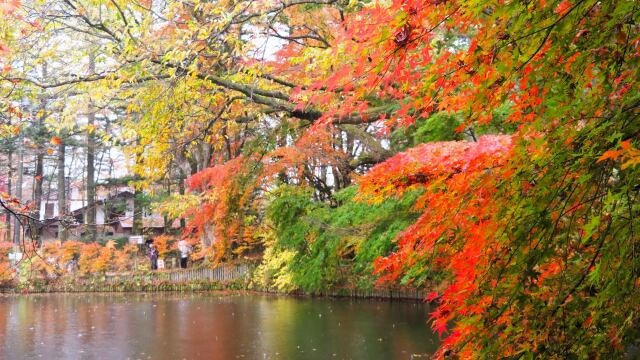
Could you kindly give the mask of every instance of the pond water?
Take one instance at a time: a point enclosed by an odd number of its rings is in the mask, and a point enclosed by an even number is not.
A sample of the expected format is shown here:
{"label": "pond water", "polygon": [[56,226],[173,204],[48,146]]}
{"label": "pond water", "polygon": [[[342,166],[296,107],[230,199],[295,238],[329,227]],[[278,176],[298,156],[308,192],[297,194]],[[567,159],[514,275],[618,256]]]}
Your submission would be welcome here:
{"label": "pond water", "polygon": [[196,293],[150,293],[146,294],[59,294],[16,296],[0,296],[0,359],[269,359],[409,359],[426,358],[437,349],[438,339],[431,331],[427,321],[430,310],[427,305],[417,302],[389,302],[366,300],[292,298],[250,294]]}

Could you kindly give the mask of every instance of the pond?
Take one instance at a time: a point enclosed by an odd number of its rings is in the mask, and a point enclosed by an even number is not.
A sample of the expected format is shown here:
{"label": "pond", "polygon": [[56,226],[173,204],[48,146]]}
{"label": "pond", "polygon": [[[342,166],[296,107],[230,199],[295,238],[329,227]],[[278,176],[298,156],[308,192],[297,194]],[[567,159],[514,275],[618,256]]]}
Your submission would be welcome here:
{"label": "pond", "polygon": [[254,294],[218,293],[131,293],[127,294],[59,294],[0,296],[0,359],[300,359],[401,359],[426,358],[435,351],[438,345],[438,336],[433,334],[427,322],[430,310],[428,305],[418,302],[388,302],[367,300],[294,298]]}

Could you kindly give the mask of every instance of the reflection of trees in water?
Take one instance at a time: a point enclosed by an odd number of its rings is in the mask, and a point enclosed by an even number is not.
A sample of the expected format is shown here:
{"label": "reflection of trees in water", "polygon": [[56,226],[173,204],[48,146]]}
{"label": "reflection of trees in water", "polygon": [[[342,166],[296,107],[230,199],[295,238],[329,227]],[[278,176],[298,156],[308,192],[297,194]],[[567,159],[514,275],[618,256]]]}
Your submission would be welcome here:
{"label": "reflection of trees in water", "polygon": [[246,358],[316,359],[337,358],[366,358],[405,359],[413,352],[435,351],[435,335],[431,334],[425,321],[428,311],[424,304],[363,301],[303,299],[253,295],[218,296],[211,294],[154,293],[121,295],[83,294],[37,295],[25,297],[0,297],[0,353],[8,359],[50,355],[56,358],[79,358],[105,355],[111,358],[201,358],[232,359],[242,355]]}
{"label": "reflection of trees in water", "polygon": [[376,358],[392,359],[396,358],[401,359],[407,358],[414,349],[432,352],[436,350],[438,342],[437,337],[429,331],[425,320],[429,313],[423,304],[318,299],[301,301],[290,298],[262,298],[258,301],[259,319],[263,320],[261,328],[264,335],[260,344],[266,354],[274,354],[279,351],[283,358],[298,358],[307,356],[320,359],[333,358],[335,353],[337,358],[371,359]]}
{"label": "reflection of trees in water", "polygon": [[220,298],[216,297],[199,296],[188,299],[178,298],[167,303],[174,309],[173,313],[177,320],[167,324],[173,329],[172,336],[183,340],[178,343],[179,351],[176,355],[188,358],[195,358],[210,357],[222,359],[234,359],[238,351],[236,347],[240,332],[245,331],[236,323],[236,310],[234,302],[228,301],[227,297]]}

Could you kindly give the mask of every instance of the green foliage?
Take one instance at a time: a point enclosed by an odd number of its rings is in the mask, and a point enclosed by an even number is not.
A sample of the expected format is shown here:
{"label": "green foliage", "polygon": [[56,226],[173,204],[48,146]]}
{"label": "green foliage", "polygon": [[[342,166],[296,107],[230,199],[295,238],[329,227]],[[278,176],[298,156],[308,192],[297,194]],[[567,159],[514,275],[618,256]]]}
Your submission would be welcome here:
{"label": "green foliage", "polygon": [[391,133],[390,138],[392,147],[396,150],[404,150],[425,143],[443,141],[457,141],[466,139],[473,140],[472,135],[476,137],[487,134],[508,134],[512,133],[517,129],[517,125],[507,120],[512,111],[512,104],[508,101],[493,110],[490,123],[468,128],[461,127],[464,123],[464,117],[459,114],[453,114],[446,112],[437,112],[427,118],[419,118],[412,124],[408,126],[401,126]]}
{"label": "green foliage", "polygon": [[311,191],[308,189],[289,186],[282,186],[273,193],[273,199],[270,203],[266,211],[267,218],[273,223],[278,239],[276,246],[280,248],[286,248],[298,250],[304,250],[305,244],[305,236],[308,229],[305,223],[300,220],[308,215],[313,209],[314,204],[311,197]]}
{"label": "green foliage", "polygon": [[129,244],[129,240],[127,236],[121,236],[117,237],[108,237],[98,241],[101,245],[106,245],[109,241],[113,241],[116,249],[123,249],[125,245]]}
{"label": "green foliage", "polygon": [[411,125],[404,127],[400,127],[391,134],[390,139],[393,146],[400,150],[413,147],[419,144],[435,141],[441,141],[462,140],[463,134],[455,130],[462,124],[462,119],[458,116],[441,112],[433,115],[427,118],[419,118]]}
{"label": "green foliage", "polygon": [[415,191],[399,199],[392,199],[379,204],[370,204],[354,200],[358,187],[352,186],[341,191],[335,195],[339,205],[333,208],[326,204],[312,201],[311,190],[293,186],[283,185],[273,192],[273,197],[267,209],[267,221],[273,225],[273,240],[267,243],[267,249],[260,272],[261,284],[271,284],[280,289],[292,290],[295,286],[308,291],[318,291],[338,286],[371,287],[375,279],[372,264],[376,258],[389,254],[395,247],[393,240],[398,233],[404,229],[416,219],[416,214],[410,210],[418,195]]}

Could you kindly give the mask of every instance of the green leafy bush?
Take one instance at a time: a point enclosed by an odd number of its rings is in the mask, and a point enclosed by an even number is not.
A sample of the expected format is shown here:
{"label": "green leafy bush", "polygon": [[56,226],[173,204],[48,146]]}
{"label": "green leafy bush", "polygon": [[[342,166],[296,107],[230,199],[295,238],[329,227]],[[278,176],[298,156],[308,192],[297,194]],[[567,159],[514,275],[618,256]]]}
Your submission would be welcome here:
{"label": "green leafy bush", "polygon": [[416,219],[416,215],[411,208],[419,193],[412,192],[399,199],[392,199],[379,204],[372,204],[354,199],[358,188],[354,185],[335,194],[338,206],[332,207],[327,204],[314,201],[310,189],[284,185],[273,192],[266,213],[266,219],[270,234],[265,242],[267,248],[262,264],[256,273],[255,282],[266,287],[274,287],[282,291],[291,291],[297,288],[312,292],[343,286],[363,288],[371,287],[375,280],[372,263],[377,257],[387,255],[395,249],[394,239],[398,233],[404,229]]}

